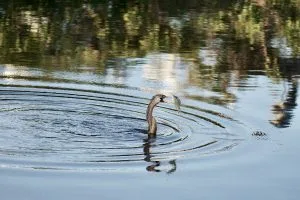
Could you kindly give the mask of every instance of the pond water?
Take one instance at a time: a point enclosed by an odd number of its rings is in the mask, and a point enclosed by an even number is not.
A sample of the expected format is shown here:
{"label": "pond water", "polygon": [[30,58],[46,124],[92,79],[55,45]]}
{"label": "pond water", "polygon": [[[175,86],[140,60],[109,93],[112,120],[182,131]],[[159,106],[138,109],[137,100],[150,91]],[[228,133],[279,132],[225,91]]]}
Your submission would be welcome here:
{"label": "pond water", "polygon": [[[106,199],[151,199],[155,198],[184,199],[298,199],[300,195],[299,155],[300,151],[299,141],[300,117],[298,86],[300,75],[300,0],[279,1],[268,0],[238,1],[129,1],[107,0],[103,1],[46,1],[42,2],[12,1],[0,4],[0,192],[4,199]],[[146,110],[150,99],[157,93],[179,96],[182,103],[180,113],[172,103],[161,103],[153,111],[158,124],[157,137],[148,137],[147,131]]]}

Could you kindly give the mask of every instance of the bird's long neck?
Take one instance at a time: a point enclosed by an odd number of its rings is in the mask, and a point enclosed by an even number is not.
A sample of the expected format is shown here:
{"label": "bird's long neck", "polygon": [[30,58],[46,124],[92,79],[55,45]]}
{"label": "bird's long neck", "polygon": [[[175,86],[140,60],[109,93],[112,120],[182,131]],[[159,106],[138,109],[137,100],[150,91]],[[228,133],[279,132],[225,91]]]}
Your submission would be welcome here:
{"label": "bird's long neck", "polygon": [[157,126],[155,118],[153,117],[153,113],[154,107],[158,104],[152,101],[148,104],[147,110],[147,114],[146,117],[148,124],[148,134],[151,135],[155,135],[157,130]]}

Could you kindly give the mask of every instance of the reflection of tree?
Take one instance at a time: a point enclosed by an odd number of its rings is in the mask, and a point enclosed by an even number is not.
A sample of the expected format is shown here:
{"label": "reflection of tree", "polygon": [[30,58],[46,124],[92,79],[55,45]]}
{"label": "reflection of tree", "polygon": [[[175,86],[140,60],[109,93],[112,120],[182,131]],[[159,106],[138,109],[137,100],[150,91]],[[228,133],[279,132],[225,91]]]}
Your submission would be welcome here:
{"label": "reflection of tree", "polygon": [[[145,156],[144,160],[147,162],[152,163],[145,169],[150,172],[159,172],[163,171],[158,168],[161,166],[161,161],[156,161],[152,159],[151,150],[152,145],[155,145],[155,141],[156,141],[155,137],[148,137],[144,142],[144,146],[143,151]],[[170,174],[176,171],[177,166],[176,165],[176,160],[170,160],[169,163],[171,167],[166,173]]]}
{"label": "reflection of tree", "polygon": [[[77,53],[83,53],[88,49],[95,49],[102,59],[108,56],[133,56],[144,55],[147,51],[163,50],[168,52],[194,50],[206,45],[205,41],[225,33],[227,36],[237,38],[241,41],[248,41],[248,49],[264,41],[266,28],[274,30],[286,36],[295,53],[299,53],[299,1],[295,0],[283,1],[240,1],[227,3],[219,1],[179,1],[175,3],[171,1],[124,1],[113,0],[90,4],[85,1],[65,2],[58,1],[50,2],[33,2],[29,5],[26,1],[10,2],[4,4],[1,16],[1,48],[11,51],[7,53],[24,52],[40,53],[39,56],[52,55],[73,55]],[[275,18],[276,23],[268,25],[271,18]]]}
{"label": "reflection of tree", "polygon": [[[225,102],[232,102],[236,98],[227,91],[231,78],[227,70],[236,70],[236,75],[243,79],[248,70],[265,70],[270,77],[279,77],[279,48],[272,46],[273,42],[283,38],[287,41],[287,45],[291,50],[291,56],[296,57],[300,55],[300,0],[294,0],[216,1],[218,0],[192,1],[155,0],[145,1],[122,1],[118,0],[96,1],[77,0],[77,1],[27,1],[9,1],[0,5],[0,63],[6,63],[21,65],[77,69],[77,66],[91,66],[96,67],[95,71],[105,73],[107,61],[116,58],[143,57],[151,53],[161,51],[175,54],[193,65],[191,73],[190,82],[198,86],[221,93],[225,96]],[[205,51],[214,53],[215,62],[209,63],[204,62],[205,57],[198,56]],[[215,77],[217,73],[220,77]],[[115,70],[119,70],[117,66]]]}
{"label": "reflection of tree", "polygon": [[274,105],[273,106],[272,113],[273,111],[273,118],[270,122],[275,126],[279,128],[284,128],[289,126],[291,122],[291,120],[293,116],[293,111],[297,105],[296,102],[298,87],[296,80],[294,80],[290,83],[290,87],[286,96],[286,99],[284,99],[280,102]]}
{"label": "reflection of tree", "polygon": [[[297,103],[298,84],[297,79],[292,76],[295,74],[300,74],[299,68],[293,66],[297,66],[296,63],[288,59],[283,59],[282,58],[280,67],[281,66],[280,70],[283,75],[288,81],[288,88],[283,91],[282,97],[281,101],[273,105],[272,110],[273,115],[273,119],[269,121],[271,122],[270,123],[279,128],[284,128],[289,126],[294,115],[293,114],[293,110],[295,110]],[[295,61],[299,63],[299,59]]]}

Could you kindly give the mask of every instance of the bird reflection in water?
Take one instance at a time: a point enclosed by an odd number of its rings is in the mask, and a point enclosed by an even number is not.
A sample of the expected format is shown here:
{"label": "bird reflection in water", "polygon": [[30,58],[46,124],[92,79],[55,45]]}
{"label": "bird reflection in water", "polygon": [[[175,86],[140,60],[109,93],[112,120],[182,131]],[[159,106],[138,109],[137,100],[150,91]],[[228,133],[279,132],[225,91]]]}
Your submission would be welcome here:
{"label": "bird reflection in water", "polygon": [[165,171],[168,174],[170,174],[176,171],[177,168],[176,161],[175,159],[171,160],[168,162],[169,166],[167,170],[160,169],[161,165],[162,167],[162,162],[157,160],[155,160],[154,161],[153,156],[151,153],[151,149],[154,145],[155,146],[156,141],[156,137],[154,136],[148,136],[148,138],[144,140],[143,151],[145,156],[144,160],[149,163],[151,163],[150,165],[146,167],[146,170],[150,172],[161,172]]}
{"label": "bird reflection in water", "polygon": [[[147,171],[154,172],[160,172],[162,171],[161,166],[161,161],[155,160],[152,159],[151,150],[152,147],[155,146],[156,141],[157,123],[153,115],[153,111],[156,106],[160,103],[165,103],[169,101],[164,100],[168,97],[167,96],[162,94],[157,94],[153,96],[148,105],[146,113],[146,119],[148,123],[148,138],[144,140],[143,150],[145,157],[144,159],[146,162],[153,163],[147,167]],[[176,171],[176,164],[175,160],[169,161],[169,163],[171,165],[171,169],[168,170],[167,173],[171,173]],[[177,104],[176,104],[179,110],[181,102],[178,97],[174,96],[173,97],[177,99]]]}

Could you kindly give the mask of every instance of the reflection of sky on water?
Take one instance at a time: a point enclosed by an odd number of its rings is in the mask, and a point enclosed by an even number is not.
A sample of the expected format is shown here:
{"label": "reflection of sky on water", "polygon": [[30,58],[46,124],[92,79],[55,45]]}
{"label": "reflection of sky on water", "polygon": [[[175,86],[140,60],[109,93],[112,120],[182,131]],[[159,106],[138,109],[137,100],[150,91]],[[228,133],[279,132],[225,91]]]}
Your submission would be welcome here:
{"label": "reflection of sky on water", "polygon": [[222,42],[224,42],[220,39],[218,38],[213,40],[209,42],[208,41],[207,47],[200,48],[199,52],[198,53],[198,57],[203,65],[213,67],[217,65],[218,63],[217,56],[218,58],[218,51],[221,47]]}
{"label": "reflection of sky on water", "polygon": [[300,80],[296,80],[293,82],[287,82],[283,80],[276,83],[273,82],[265,76],[256,76],[249,79],[248,83],[253,86],[247,90],[248,89],[239,90],[238,86],[230,89],[231,92],[237,95],[238,100],[233,106],[235,110],[245,114],[256,120],[262,120],[264,121],[269,120],[271,124],[279,128],[283,128],[291,126],[295,121],[294,116],[299,114],[300,112],[296,101],[299,101],[299,94],[297,94],[297,88]]}
{"label": "reflection of sky on water", "polygon": [[288,46],[288,43],[286,38],[273,38],[271,42],[271,47],[274,48],[278,49],[279,51],[280,58],[281,57],[288,58],[293,56],[293,52],[292,48]]}
{"label": "reflection of sky on water", "polygon": [[107,70],[106,81],[113,81],[113,82],[126,84],[128,86],[135,87],[137,86],[142,89],[149,92],[154,93],[160,92],[175,93],[182,89],[188,81],[187,75],[189,69],[180,59],[176,54],[160,54],[150,54],[144,58],[140,59],[140,61],[124,67],[126,77],[119,78],[111,72],[115,69]]}
{"label": "reflection of sky on water", "polygon": [[174,92],[182,87],[182,84],[187,82],[187,77],[188,67],[184,65],[185,64],[181,62],[180,56],[179,58],[176,54],[151,54],[153,55],[149,55],[145,58],[149,61],[148,62],[147,64],[143,66],[143,73],[142,78],[143,76],[144,80],[151,84],[151,81],[160,82],[163,86],[159,87],[162,88],[166,88],[170,89]]}
{"label": "reflection of sky on water", "polygon": [[[81,81],[88,83],[95,83],[116,84],[134,88],[138,88],[147,93],[153,94],[155,93],[178,94],[182,97],[195,95],[205,98],[211,98],[216,97],[222,99],[223,92],[215,92],[190,84],[193,79],[189,75],[196,67],[192,62],[182,61],[180,57],[175,54],[149,54],[145,59],[137,59],[133,62],[130,60],[124,64],[119,66],[118,70],[112,66],[107,68],[105,74],[97,74],[90,72],[82,73],[78,73],[63,71],[59,71],[47,73],[48,77]],[[230,82],[227,92],[236,96],[236,101],[225,103],[226,107],[244,113],[248,114],[252,117],[266,121],[269,120],[271,124],[279,128],[289,127],[295,121],[294,118],[298,110],[297,106],[299,101],[298,96],[297,89],[299,82],[299,78],[294,78],[292,82],[282,80],[275,82],[263,75],[250,75],[245,79],[240,79],[239,75],[234,72],[236,71],[231,71]],[[41,77],[44,72],[25,67],[17,67],[13,65],[2,65],[1,70],[2,79],[7,83],[15,82],[14,77]],[[255,109],[255,116],[252,114]]]}

